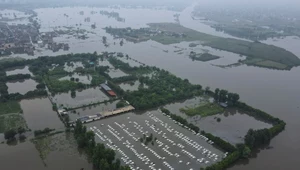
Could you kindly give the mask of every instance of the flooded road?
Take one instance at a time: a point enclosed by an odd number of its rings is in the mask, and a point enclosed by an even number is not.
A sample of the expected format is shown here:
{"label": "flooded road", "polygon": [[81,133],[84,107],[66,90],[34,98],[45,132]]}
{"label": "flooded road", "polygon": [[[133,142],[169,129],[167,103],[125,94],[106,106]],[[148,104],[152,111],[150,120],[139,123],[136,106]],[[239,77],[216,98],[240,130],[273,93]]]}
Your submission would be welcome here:
{"label": "flooded road", "polygon": [[[288,168],[290,170],[297,170],[299,166],[298,161],[300,137],[298,132],[300,116],[300,66],[289,71],[281,71],[255,67],[246,65],[225,69],[217,67],[210,64],[230,64],[240,59],[238,55],[221,51],[215,51],[219,56],[225,56],[220,59],[204,63],[190,60],[188,55],[191,50],[186,42],[170,45],[163,45],[153,41],[149,41],[135,44],[130,42],[125,41],[123,46],[119,45],[120,40],[116,40],[110,35],[106,34],[102,28],[107,26],[118,27],[131,27],[136,28],[145,27],[147,23],[156,22],[173,22],[173,16],[174,12],[154,10],[114,9],[113,11],[119,12],[121,17],[126,19],[125,23],[119,22],[96,14],[92,16],[89,12],[97,9],[83,8],[60,8],[38,9],[38,18],[42,20],[41,31],[53,30],[55,26],[73,26],[82,23],[82,27],[91,30],[90,25],[96,21],[97,27],[94,31],[97,34],[89,34],[89,39],[85,40],[80,40],[70,37],[68,39],[59,37],[57,42],[70,42],[70,51],[60,51],[57,53],[45,50],[37,53],[36,56],[18,55],[19,57],[30,58],[35,58],[41,55],[55,55],[73,52],[74,53],[91,52],[96,51],[99,53],[104,51],[115,52],[123,52],[145,64],[165,69],[182,78],[187,78],[191,83],[200,84],[204,87],[208,86],[212,89],[217,88],[225,89],[240,94],[241,100],[256,108],[261,109],[283,120],[287,123],[286,130],[273,139],[270,144],[273,149],[262,150],[247,162],[243,162],[231,168],[233,170],[242,170],[265,169],[279,170]],[[224,37],[230,37],[223,33],[215,31],[208,26],[191,19],[188,7],[180,16],[180,23],[185,26],[196,30],[202,32]],[[299,38],[287,38],[283,39],[268,40],[263,42],[285,48],[300,57],[299,47],[300,42]],[[237,115],[233,116],[223,117],[221,122],[226,123],[227,119],[238,123],[250,119]],[[102,42],[102,36],[106,36],[110,47],[105,47]],[[180,46],[185,49],[181,55],[174,51],[179,50],[173,46]],[[65,101],[70,101],[70,93],[63,97],[61,104]],[[84,23],[84,17],[91,17],[91,23]],[[83,17],[79,15],[80,10],[84,10],[87,15]],[[65,12],[72,18],[68,19],[61,17]],[[65,105],[71,105],[79,101],[74,101]],[[251,127],[257,125],[251,121]],[[168,49],[168,53],[163,51]],[[226,132],[222,132],[225,137]],[[211,129],[215,128],[212,124]],[[17,88],[23,89],[23,86]]]}

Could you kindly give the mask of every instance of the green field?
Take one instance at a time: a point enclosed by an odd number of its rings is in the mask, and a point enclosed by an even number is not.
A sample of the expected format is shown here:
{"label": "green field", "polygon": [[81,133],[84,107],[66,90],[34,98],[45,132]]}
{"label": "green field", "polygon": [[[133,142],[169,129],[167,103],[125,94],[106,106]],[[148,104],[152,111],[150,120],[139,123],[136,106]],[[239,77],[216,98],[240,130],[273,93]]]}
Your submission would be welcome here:
{"label": "green field", "polygon": [[[290,52],[282,48],[257,42],[250,42],[242,40],[235,39],[229,38],[224,38],[206,34],[187,28],[177,24],[171,23],[157,23],[148,25],[153,29],[157,29],[164,32],[175,33],[179,34],[183,34],[186,36],[172,36],[169,34],[160,34],[150,38],[153,40],[163,44],[169,44],[178,43],[184,41],[200,41],[203,45],[222,50],[244,55],[248,57],[252,57],[271,61],[285,65],[290,68],[294,66],[300,66],[300,60],[297,56]],[[264,63],[260,65],[263,66],[271,64],[269,63]]]}
{"label": "green field", "polygon": [[27,127],[27,125],[25,119],[24,120],[23,115],[19,114],[9,114],[5,115],[1,115],[0,118],[0,133],[2,133],[10,129],[19,129],[17,128],[22,127],[26,129]]}
{"label": "green field", "polygon": [[10,113],[20,113],[22,110],[20,105],[19,102],[15,101],[8,101],[10,102],[0,103],[0,115],[2,115]]}
{"label": "green field", "polygon": [[190,57],[191,59],[204,62],[218,59],[221,57],[217,56],[207,53],[199,54],[197,54],[193,53],[196,55],[190,55]]}
{"label": "green field", "polygon": [[213,103],[205,103],[207,104],[202,104],[194,108],[182,108],[179,110],[189,116],[193,116],[200,115],[201,117],[205,117],[210,116],[221,113],[225,110],[217,104]]}
{"label": "green field", "polygon": [[247,58],[247,59],[242,61],[241,63],[248,64],[246,65],[251,65],[261,67],[263,67],[277,69],[282,70],[287,69],[290,67],[284,64],[268,60],[266,60],[258,58]]}

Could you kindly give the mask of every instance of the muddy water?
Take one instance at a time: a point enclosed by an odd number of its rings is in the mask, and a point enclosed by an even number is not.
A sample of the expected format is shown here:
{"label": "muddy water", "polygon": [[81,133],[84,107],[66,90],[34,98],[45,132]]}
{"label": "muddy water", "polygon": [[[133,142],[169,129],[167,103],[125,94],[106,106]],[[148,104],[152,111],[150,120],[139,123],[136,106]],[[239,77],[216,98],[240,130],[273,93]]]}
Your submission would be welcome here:
{"label": "muddy water", "polygon": [[8,87],[8,93],[15,93],[26,94],[28,92],[36,89],[36,86],[38,83],[31,79],[27,79],[29,80],[17,81],[11,82],[7,82],[6,84]]}
{"label": "muddy water", "polygon": [[[38,17],[43,21],[41,31],[53,30],[52,25],[57,25],[61,24],[65,26],[82,22],[84,28],[89,29],[92,22],[97,22],[96,36],[91,34],[89,39],[85,40],[78,40],[74,38],[69,38],[68,41],[71,42],[69,52],[62,52],[54,53],[47,51],[39,53],[35,56],[17,55],[25,58],[35,58],[40,55],[55,55],[72,52],[74,53],[85,52],[101,51],[125,52],[131,57],[140,61],[148,65],[156,66],[167,70],[183,78],[188,78],[190,82],[200,84],[204,86],[209,86],[213,89],[218,87],[226,89],[240,94],[241,100],[255,107],[263,110],[287,122],[286,130],[274,139],[271,143],[272,149],[260,151],[255,158],[236,166],[231,169],[235,170],[270,169],[279,170],[288,168],[292,170],[298,170],[298,157],[300,149],[300,137],[298,134],[300,113],[300,97],[299,93],[300,89],[300,67],[294,68],[290,71],[283,71],[273,70],[248,66],[242,66],[224,69],[210,65],[210,63],[194,62],[189,59],[186,54],[173,53],[177,49],[172,46],[165,46],[155,42],[151,41],[136,44],[125,41],[125,43],[121,48],[118,44],[121,40],[114,40],[112,36],[108,35],[101,28],[106,26],[121,27],[131,26],[137,28],[145,26],[145,23],[154,22],[170,22],[173,20],[172,15],[167,12],[148,11],[148,13],[142,10],[136,11],[131,14],[124,15],[126,22],[122,23],[117,22],[113,19],[109,19],[95,15],[91,19],[91,23],[83,23],[84,16],[80,17],[80,20],[74,20],[81,9],[78,9],[74,12],[60,8],[54,9],[40,9]],[[190,13],[181,14],[180,20],[181,24],[196,30],[220,36],[227,37],[204,25],[190,20]],[[266,42],[272,44],[285,48],[300,56],[298,45],[300,41],[296,39],[288,39]],[[107,48],[101,43],[103,34],[107,37],[110,46]],[[65,18],[60,16],[66,13],[70,16],[74,13],[73,21],[69,21]],[[233,54],[223,58],[238,60]],[[63,37],[60,41],[66,41]],[[168,50],[168,53],[164,52],[164,49]],[[115,41],[117,45],[112,45]],[[213,62],[218,62],[218,60],[214,60]]]}
{"label": "muddy water", "polygon": [[138,81],[137,81],[130,83],[131,82],[126,83],[122,83],[119,85],[124,91],[128,91],[126,90],[131,91],[137,91],[139,86],[140,86],[140,82]]}
{"label": "muddy water", "polygon": [[22,100],[20,103],[23,110],[24,117],[26,121],[29,128],[33,130],[40,130],[46,128],[53,128],[57,130],[62,129],[64,129],[64,126],[57,114],[57,113],[52,110],[52,105],[48,98],[36,98],[38,99],[26,100]]}
{"label": "muddy water", "polygon": [[75,73],[71,76],[66,76],[59,79],[60,80],[70,80],[72,78],[77,79],[78,77],[79,81],[80,82],[84,84],[90,84],[92,80],[92,76],[90,75],[82,75]]}
{"label": "muddy water", "polygon": [[108,74],[110,74],[108,75],[112,78],[116,78],[126,76],[128,75],[119,69],[110,69]]}
{"label": "muddy water", "polygon": [[[18,144],[19,145],[13,146],[9,146],[5,144],[0,144],[0,150],[1,150],[0,154],[1,166],[3,169],[10,170],[14,170],[22,168],[26,169],[27,168],[34,170],[43,170],[44,166],[39,156],[39,154],[32,143],[28,141],[27,142]],[[16,164],[14,160],[18,162]]]}
{"label": "muddy water", "polygon": [[62,93],[54,96],[51,100],[59,106],[63,105],[63,107],[73,108],[98,102],[101,102],[110,98],[102,92],[99,88],[92,88],[79,91],[76,91],[76,97],[74,98],[71,97],[71,92],[67,93]]}
{"label": "muddy water", "polygon": [[17,68],[7,70],[6,73],[7,76],[11,75],[20,74],[30,74],[32,77],[33,74],[29,71],[29,67],[27,66],[23,67],[15,67]]}
{"label": "muddy water", "polygon": [[[204,99],[199,97],[197,98],[191,99],[178,103],[170,104],[165,107],[173,113],[179,115],[187,119],[191,123],[197,125],[200,129],[213,134],[213,135],[218,136],[229,142],[233,144],[242,143],[244,139],[243,139],[246,134],[250,128],[255,129],[260,129],[267,128],[271,127],[271,125],[260,121],[243,113],[236,110],[226,110],[223,114],[219,114],[203,118],[199,116],[190,117],[179,111],[180,108],[189,107],[194,107],[198,106],[200,102],[208,99]],[[217,122],[216,118],[221,118],[221,122]]]}

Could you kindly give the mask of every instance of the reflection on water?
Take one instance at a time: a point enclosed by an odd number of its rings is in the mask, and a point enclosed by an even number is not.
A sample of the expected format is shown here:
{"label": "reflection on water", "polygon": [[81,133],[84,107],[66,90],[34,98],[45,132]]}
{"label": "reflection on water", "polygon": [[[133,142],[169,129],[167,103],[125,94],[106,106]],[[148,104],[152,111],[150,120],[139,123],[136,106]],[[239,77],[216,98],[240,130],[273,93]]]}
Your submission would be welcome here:
{"label": "reflection on water", "polygon": [[52,97],[52,101],[58,105],[59,106],[67,107],[68,108],[72,108],[90,104],[98,102],[101,102],[105,100],[109,100],[109,97],[106,95],[97,87],[98,88],[91,88],[80,91],[76,91],[76,97],[74,98],[71,97],[71,93],[72,92],[59,94]]}
{"label": "reflection on water", "polygon": [[29,71],[29,67],[27,66],[23,67],[15,67],[17,68],[7,70],[6,73],[7,76],[11,75],[20,74],[30,74],[32,77],[33,74]]}
{"label": "reflection on water", "polygon": [[37,98],[39,99],[26,100],[22,100],[20,103],[23,110],[24,116],[25,119],[29,128],[33,130],[40,130],[46,128],[53,128],[57,130],[63,128],[64,128],[64,126],[57,114],[57,113],[52,110],[52,105],[48,98]]}
{"label": "reflection on water", "polygon": [[28,80],[13,82],[7,82],[6,84],[8,87],[8,92],[9,94],[14,93],[26,94],[27,92],[32,91],[36,89],[36,85],[38,84],[37,82],[31,79],[26,79]]}

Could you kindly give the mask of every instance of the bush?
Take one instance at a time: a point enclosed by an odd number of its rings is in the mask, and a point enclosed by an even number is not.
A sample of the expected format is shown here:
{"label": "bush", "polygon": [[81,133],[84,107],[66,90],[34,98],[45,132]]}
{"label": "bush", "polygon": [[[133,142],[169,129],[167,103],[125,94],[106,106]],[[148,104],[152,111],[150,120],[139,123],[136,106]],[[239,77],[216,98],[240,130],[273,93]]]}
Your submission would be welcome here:
{"label": "bush", "polygon": [[11,129],[9,130],[4,133],[4,137],[6,140],[10,140],[15,138],[15,135],[18,133],[13,129]]}

